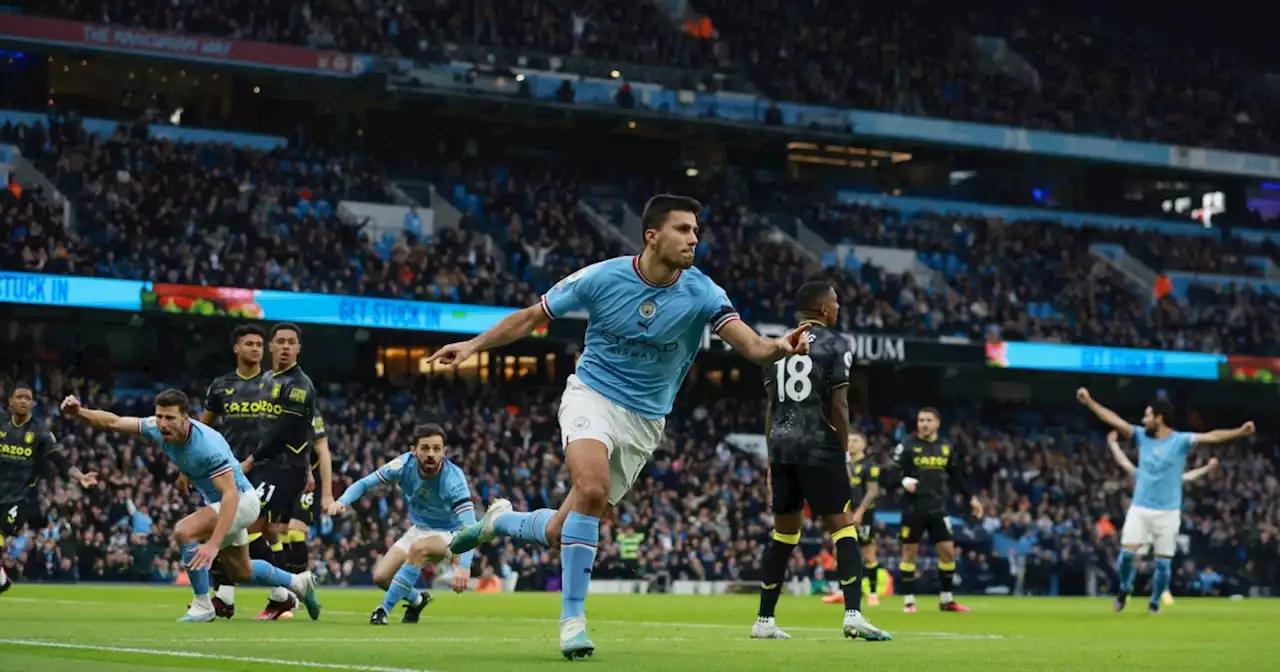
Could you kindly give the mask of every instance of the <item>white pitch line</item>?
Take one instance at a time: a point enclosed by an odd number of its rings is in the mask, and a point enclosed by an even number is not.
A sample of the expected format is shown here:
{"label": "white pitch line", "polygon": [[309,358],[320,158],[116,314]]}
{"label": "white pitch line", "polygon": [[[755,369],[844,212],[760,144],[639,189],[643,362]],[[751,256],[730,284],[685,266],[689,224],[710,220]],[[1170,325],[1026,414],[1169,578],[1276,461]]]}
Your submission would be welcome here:
{"label": "white pitch line", "polygon": [[171,650],[79,644],[6,638],[0,640],[0,645],[8,645],[47,648],[106,652],[182,658],[214,660],[228,662],[238,662],[318,669],[353,670],[359,672],[432,672],[432,670],[350,664],[346,664],[236,656]]}
{"label": "white pitch line", "polygon": [[[735,624],[668,622],[630,621],[616,620],[591,620],[596,624],[641,627],[721,629],[742,629],[743,625]],[[130,603],[81,600],[45,599],[14,597],[5,597],[5,601],[22,601],[26,602],[80,605],[88,604],[153,608],[159,608],[173,610],[174,606],[151,603]],[[962,640],[1001,640],[1010,638],[1002,634],[964,633],[925,631],[896,631],[901,634],[915,637]],[[494,618],[439,617],[430,620],[439,623],[473,623],[478,621],[546,623],[557,623],[559,619],[549,618],[523,617],[498,619]],[[820,633],[829,633],[837,630],[831,627],[815,627],[797,626],[785,628],[789,631]],[[344,616],[365,616],[365,612],[357,612],[334,610],[324,610],[325,614]]]}

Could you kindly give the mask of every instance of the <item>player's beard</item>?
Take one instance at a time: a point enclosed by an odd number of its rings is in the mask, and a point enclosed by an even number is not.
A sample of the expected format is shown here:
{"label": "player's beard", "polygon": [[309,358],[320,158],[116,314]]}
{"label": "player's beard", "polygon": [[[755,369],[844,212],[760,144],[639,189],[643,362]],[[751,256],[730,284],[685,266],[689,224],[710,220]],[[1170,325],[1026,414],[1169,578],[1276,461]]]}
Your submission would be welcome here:
{"label": "player's beard", "polygon": [[666,265],[673,269],[682,270],[686,270],[692,267],[694,259],[694,255],[689,255],[687,256],[682,253],[678,253],[672,257],[665,260]]}

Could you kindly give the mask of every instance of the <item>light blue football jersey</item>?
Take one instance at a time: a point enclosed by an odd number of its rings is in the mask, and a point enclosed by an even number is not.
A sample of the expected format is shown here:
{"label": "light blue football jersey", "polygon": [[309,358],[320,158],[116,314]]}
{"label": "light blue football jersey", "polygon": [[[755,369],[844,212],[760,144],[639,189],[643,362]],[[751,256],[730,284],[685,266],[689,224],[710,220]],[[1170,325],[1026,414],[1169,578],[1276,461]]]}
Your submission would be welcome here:
{"label": "light blue football jersey", "polygon": [[179,471],[189,479],[192,485],[203,497],[205,502],[209,504],[221,501],[222,494],[213,483],[213,479],[225,473],[233,473],[238,491],[251,492],[253,488],[243,472],[240,463],[235,458],[225,438],[213,428],[193,419],[189,421],[190,430],[187,441],[181,444],[172,444],[165,441],[159,431],[156,416],[139,419],[141,435],[162,448],[165,453],[178,467]]}
{"label": "light blue football jersey", "polygon": [[414,525],[434,530],[454,532],[462,528],[462,522],[458,516],[466,511],[474,511],[474,504],[465,474],[462,469],[446,458],[438,475],[433,478],[423,478],[419,472],[419,462],[412,452],[407,452],[376,469],[375,475],[381,483],[399,485]]}
{"label": "light blue football jersey", "polygon": [[588,266],[564,278],[542,297],[541,306],[551,319],[584,310],[588,317],[584,351],[577,364],[576,374],[591,389],[615,403],[647,419],[661,419],[670,413],[676,394],[700,348],[705,326],[709,325],[714,333],[740,316],[722,288],[694,267],[682,272],[667,286],[654,286],[640,275],[637,256],[611,259]]}
{"label": "light blue football jersey", "polygon": [[1139,460],[1136,467],[1135,486],[1132,504],[1144,508],[1164,511],[1181,509],[1183,492],[1183,475],[1188,454],[1195,445],[1195,434],[1185,432],[1173,432],[1162,440],[1148,436],[1144,427],[1135,425],[1133,429],[1134,439],[1139,451]]}

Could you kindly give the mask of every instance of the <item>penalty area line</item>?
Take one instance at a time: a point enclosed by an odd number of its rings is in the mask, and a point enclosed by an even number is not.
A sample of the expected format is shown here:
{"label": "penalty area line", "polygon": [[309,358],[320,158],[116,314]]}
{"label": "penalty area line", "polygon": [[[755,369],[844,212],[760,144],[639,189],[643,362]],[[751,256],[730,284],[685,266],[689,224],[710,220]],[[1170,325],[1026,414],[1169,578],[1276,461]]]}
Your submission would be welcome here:
{"label": "penalty area line", "polygon": [[33,640],[0,638],[0,645],[6,645],[70,650],[93,651],[112,653],[210,660],[320,669],[349,670],[360,672],[432,672],[432,670],[350,664],[344,664],[238,656],[158,649],[79,644]]}

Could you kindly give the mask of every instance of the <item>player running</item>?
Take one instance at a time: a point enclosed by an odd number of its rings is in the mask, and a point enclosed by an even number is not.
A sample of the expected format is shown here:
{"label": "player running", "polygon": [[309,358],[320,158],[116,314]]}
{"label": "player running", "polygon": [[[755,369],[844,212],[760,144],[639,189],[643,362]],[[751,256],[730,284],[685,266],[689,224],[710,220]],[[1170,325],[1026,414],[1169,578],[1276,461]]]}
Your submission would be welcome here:
{"label": "player running", "polygon": [[[867,439],[861,433],[853,433],[848,438],[848,471],[853,494],[852,502],[856,503],[853,513],[853,524],[858,527],[858,537],[867,583],[866,605],[874,607],[879,605],[877,589],[879,567],[876,548],[875,525],[876,501],[879,495],[881,468],[866,457]],[[827,603],[843,603],[843,594],[835,592],[823,600]]]}
{"label": "player running", "polygon": [[[8,415],[0,421],[0,558],[4,553],[6,537],[19,534],[28,520],[39,519],[36,496],[36,484],[51,462],[58,474],[64,474],[87,489],[97,484],[97,472],[84,473],[68,463],[65,455],[57,449],[57,441],[44,423],[33,417],[32,410],[35,404],[33,390],[29,384],[19,383],[13,387],[8,400]],[[12,588],[12,581],[0,566],[0,595]]]}
{"label": "player running", "polygon": [[[216,429],[227,441],[237,461],[247,459],[257,447],[260,440],[263,421],[266,415],[261,397],[262,365],[266,332],[256,325],[242,325],[235,328],[231,335],[232,350],[236,360],[235,369],[214,379],[207,389],[200,421]],[[234,616],[235,586],[228,580],[220,563],[216,563],[210,572],[215,593],[212,602],[217,616],[229,619]],[[270,547],[261,534],[256,532],[249,535],[251,557],[269,562],[275,562]],[[186,477],[180,477],[178,485],[185,492],[187,488]]]}
{"label": "player running", "polygon": [[310,572],[291,574],[264,561],[249,559],[247,527],[258,518],[260,505],[225,439],[214,429],[189,417],[189,401],[185,394],[177,390],[164,390],[155,399],[155,415],[145,418],[123,417],[107,411],[83,408],[75,396],[67,396],[60,405],[64,417],[83,420],[96,429],[139,435],[145,440],[159,446],[203,497],[206,505],[179,521],[174,528],[174,539],[180,545],[195,599],[179,622],[210,622],[216,617],[209,593],[210,581],[208,569],[219,555],[229,580],[236,583],[253,582],[289,590],[306,604],[309,615],[314,620],[319,618],[321,607],[316,595],[314,578]]}
{"label": "player running", "polygon": [[768,477],[775,527],[762,561],[761,595],[758,615],[751,632],[752,639],[790,639],[790,635],[776,627],[775,613],[790,558],[799,542],[806,501],[815,517],[820,517],[835,546],[838,575],[846,609],[842,627],[846,637],[880,641],[891,640],[890,634],[870,624],[861,612],[863,568],[851,503],[851,491],[845,466],[849,433],[848,384],[853,355],[848,339],[829,328],[836,323],[839,305],[835,291],[824,281],[803,284],[796,297],[801,328],[808,327],[809,352],[779,359],[767,370],[764,381],[768,400],[765,422],[770,462]]}
{"label": "player running", "polygon": [[1122,548],[1118,561],[1120,584],[1113,606],[1116,611],[1124,610],[1136,573],[1135,557],[1142,546],[1149,542],[1156,557],[1153,588],[1148,610],[1149,614],[1158,614],[1160,606],[1160,597],[1169,587],[1180,519],[1186,458],[1191,449],[1198,445],[1216,445],[1253,435],[1256,427],[1251,420],[1236,429],[1221,429],[1203,433],[1176,432],[1167,424],[1173,415],[1173,405],[1166,399],[1157,399],[1145,409],[1141,425],[1130,425],[1114,412],[1093,400],[1085,387],[1076,392],[1077,400],[1125,439],[1133,438],[1138,447],[1139,457],[1135,479],[1134,494],[1122,528],[1121,537]]}
{"label": "player running", "polygon": [[[316,392],[312,381],[302,370],[297,360],[301,347],[301,329],[292,323],[282,322],[273,326],[269,334],[268,345],[272,360],[272,370],[261,377],[259,398],[264,414],[263,435],[257,449],[240,464],[255,487],[261,503],[260,519],[250,531],[262,533],[269,542],[274,564],[305,572],[307,551],[304,538],[301,544],[294,544],[288,536],[290,522],[303,497],[308,495],[307,488],[312,462]],[[298,606],[292,595],[282,589],[272,591],[267,605],[254,620],[277,620]]]}
{"label": "player running", "polygon": [[[370,625],[387,625],[389,615],[400,601],[407,603],[402,623],[417,623],[423,610],[431,600],[431,596],[414,588],[425,563],[441,561],[450,557],[448,546],[457,530],[476,522],[474,502],[463,470],[445,457],[445,432],[438,424],[425,424],[414,428],[412,448],[347,489],[339,500],[326,508],[330,516],[340,515],[371,488],[381,484],[398,483],[410,514],[412,525],[392,546],[374,569],[374,582],[387,591],[384,600],[371,614]],[[472,551],[460,555],[453,582],[453,590],[459,594],[466,590],[469,583]]]}
{"label": "player running", "polygon": [[[1135,476],[1136,468],[1121,448],[1118,441],[1118,432],[1111,430],[1107,436],[1108,446],[1117,465],[1131,477]],[[1184,484],[1193,482],[1205,476],[1216,469],[1219,461],[1214,457],[1209,460],[1207,464],[1198,468],[1187,471],[1181,476]],[[1161,603],[1165,605],[1172,605],[1174,601],[1172,594],[1168,589],[1159,595]],[[1138,550],[1137,557],[1144,557],[1148,555],[1152,545],[1148,542],[1142,545]]]}
{"label": "player running", "polygon": [[968,608],[955,601],[953,593],[956,556],[950,520],[945,509],[950,496],[947,485],[948,477],[959,491],[968,496],[973,516],[982,516],[982,505],[960,472],[961,457],[953,444],[939,436],[940,414],[935,408],[926,407],[917,412],[917,432],[895,447],[894,461],[902,476],[902,484],[907,493],[904,504],[901,532],[902,552],[897,590],[904,595],[904,612],[916,613],[916,599],[913,591],[919,542],[926,532],[937,553],[940,584],[940,611],[969,613]]}
{"label": "player running", "polygon": [[625,495],[662,440],[665,417],[699,349],[706,326],[750,360],[763,366],[790,354],[808,354],[805,325],[777,339],[765,339],[743,323],[723,290],[693,266],[701,204],[687,196],[655,195],[643,211],[644,249],[639,256],[616,258],[588,266],[563,279],[535,305],[514,313],[486,332],[466,342],[451,344],[435,352],[429,360],[457,366],[477,353],[514,342],[559,316],[585,310],[589,317],[584,351],[561,399],[558,419],[573,487],[558,511],[547,509],[524,513],[509,512],[510,502],[494,500],[480,523],[465,528],[454,537],[450,550],[458,555],[499,534],[561,549],[563,583],[560,652],[569,659],[591,656],[595,648],[587,635],[584,608],[597,548],[600,518]]}

